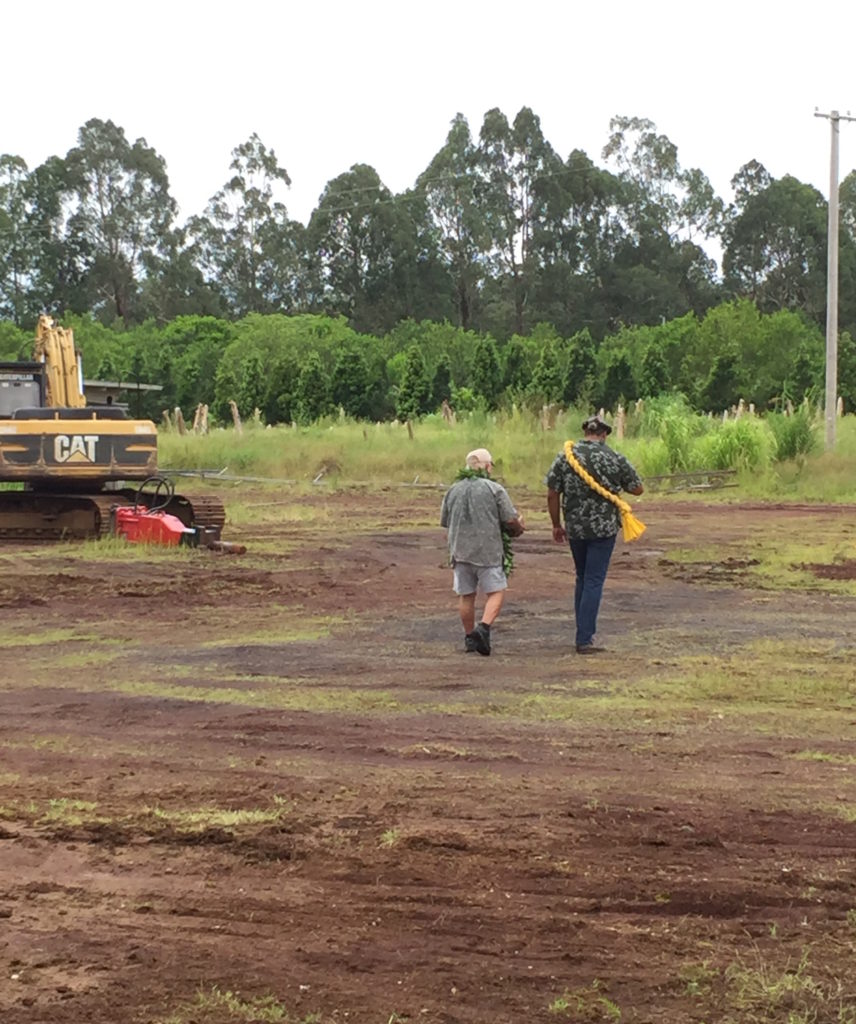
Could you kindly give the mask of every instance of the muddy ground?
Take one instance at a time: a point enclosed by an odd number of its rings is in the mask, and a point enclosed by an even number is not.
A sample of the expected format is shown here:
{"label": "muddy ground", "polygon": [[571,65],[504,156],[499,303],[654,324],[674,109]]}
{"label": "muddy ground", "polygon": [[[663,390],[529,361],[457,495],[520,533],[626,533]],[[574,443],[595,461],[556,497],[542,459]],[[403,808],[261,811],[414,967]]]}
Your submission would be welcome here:
{"label": "muddy ground", "polygon": [[[832,535],[843,545],[830,577],[846,579],[854,561],[854,510],[704,504],[650,499],[637,508],[650,527],[640,542],[616,548],[598,634],[610,652],[596,659],[577,657],[572,647],[570,555],[552,543],[539,495],[520,501],[531,529],[516,545],[516,570],[490,658],[464,653],[437,519],[437,491],[318,494],[288,502],[269,492],[241,496],[259,519],[227,526],[227,535],[250,546],[247,556],[82,557],[74,548],[6,546],[0,552],[0,1019],[5,1024],[221,1024],[228,1021],[472,1022],[597,1021],[853,1021],[856,1017],[856,791],[855,597],[820,586],[769,587],[752,574],[751,537]],[[778,685],[776,665],[803,684],[792,692]],[[713,546],[707,562],[680,553]],[[717,673],[728,675],[733,691],[716,690]],[[812,563],[819,582],[828,563]]]}

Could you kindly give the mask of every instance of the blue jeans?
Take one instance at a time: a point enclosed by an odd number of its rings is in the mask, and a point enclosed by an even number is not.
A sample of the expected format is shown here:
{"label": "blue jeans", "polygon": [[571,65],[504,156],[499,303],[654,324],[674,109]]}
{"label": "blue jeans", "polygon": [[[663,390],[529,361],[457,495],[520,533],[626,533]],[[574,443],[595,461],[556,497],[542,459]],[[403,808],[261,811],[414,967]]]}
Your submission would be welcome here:
{"label": "blue jeans", "polygon": [[576,625],[576,646],[584,646],[592,643],[596,630],[597,618],[610,559],[616,542],[616,536],[587,539],[570,538],[569,543],[576,570],[574,605]]}

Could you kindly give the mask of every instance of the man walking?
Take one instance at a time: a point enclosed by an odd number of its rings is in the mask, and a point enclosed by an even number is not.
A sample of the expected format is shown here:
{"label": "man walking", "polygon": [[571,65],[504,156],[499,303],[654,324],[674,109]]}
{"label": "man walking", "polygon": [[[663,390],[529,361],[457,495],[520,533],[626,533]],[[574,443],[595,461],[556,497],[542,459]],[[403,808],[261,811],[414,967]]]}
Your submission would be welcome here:
{"label": "man walking", "polygon": [[[447,529],[451,564],[454,572],[454,590],[459,598],[459,612],[465,635],[465,650],[486,656],[491,654],[491,628],[501,610],[507,585],[507,576],[503,566],[504,556],[503,530],[510,536],[518,536],[524,532],[523,518],[516,511],[504,487],[489,477],[494,462],[488,449],[479,448],[466,455],[466,468],[459,473],[457,480],[443,498],[440,524]],[[475,601],[479,590],[485,595],[484,611],[477,626],[475,620]]]}
{"label": "man walking", "polygon": [[[621,521],[620,505],[628,506],[616,496],[623,490],[635,495],[643,494],[643,485],[636,471],[624,456],[610,449],[605,441],[612,428],[596,416],[588,419],[582,424],[583,440],[575,443],[567,442],[564,451],[557,456],[546,477],[548,509],[552,524],[553,539],[557,543],[569,542],[576,572],[574,603],[576,630],[576,652],[584,655],[601,653],[605,648],[595,645],[596,624],[605,580]],[[560,502],[563,506],[564,528],[560,521]]]}

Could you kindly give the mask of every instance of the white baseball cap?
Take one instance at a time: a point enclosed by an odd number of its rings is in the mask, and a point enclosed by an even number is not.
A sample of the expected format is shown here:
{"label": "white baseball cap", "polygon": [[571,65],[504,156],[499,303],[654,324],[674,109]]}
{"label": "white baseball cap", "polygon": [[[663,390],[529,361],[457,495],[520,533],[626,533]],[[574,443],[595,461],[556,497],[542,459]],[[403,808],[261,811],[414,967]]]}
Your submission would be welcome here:
{"label": "white baseball cap", "polygon": [[481,469],[493,464],[493,458],[490,452],[485,448],[478,448],[468,453],[466,457],[466,466],[471,469]]}

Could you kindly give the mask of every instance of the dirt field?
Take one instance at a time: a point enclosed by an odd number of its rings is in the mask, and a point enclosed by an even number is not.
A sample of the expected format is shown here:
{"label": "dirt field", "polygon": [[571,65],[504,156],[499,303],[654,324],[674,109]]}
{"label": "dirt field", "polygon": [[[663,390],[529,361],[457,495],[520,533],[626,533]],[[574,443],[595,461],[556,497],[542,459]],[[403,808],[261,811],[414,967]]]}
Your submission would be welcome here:
{"label": "dirt field", "polygon": [[[321,494],[289,503],[270,490],[240,497],[254,512],[226,533],[250,546],[246,556],[85,555],[70,546],[0,548],[0,1019],[3,1024],[222,1024],[233,1021],[502,1024],[506,1022],[856,1022],[856,645],[855,510],[710,505],[650,499],[636,508],[650,527],[640,542],[616,548],[599,627],[607,655],[582,659],[572,651],[570,555],[552,543],[539,495],[519,502],[532,528],[515,546],[517,567],[490,658],[464,654],[437,517],[440,495],[427,491]],[[790,584],[758,574],[777,539],[823,538],[835,547],[836,559],[808,557]]]}

